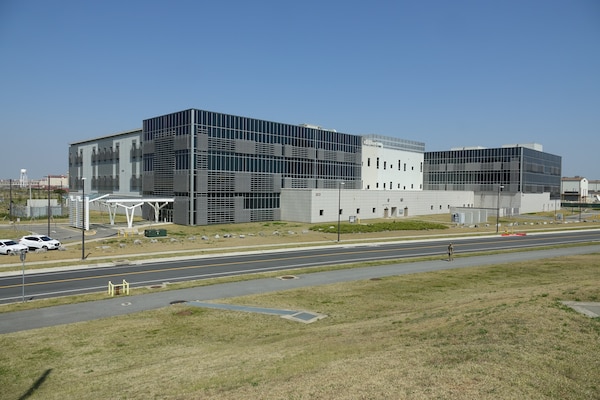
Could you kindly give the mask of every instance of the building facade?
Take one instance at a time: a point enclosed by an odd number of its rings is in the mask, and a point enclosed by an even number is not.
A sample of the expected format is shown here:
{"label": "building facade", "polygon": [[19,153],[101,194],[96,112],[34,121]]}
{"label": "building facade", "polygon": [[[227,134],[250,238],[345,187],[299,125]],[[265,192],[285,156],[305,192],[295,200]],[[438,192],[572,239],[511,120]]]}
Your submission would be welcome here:
{"label": "building facade", "polygon": [[[334,221],[339,218],[370,219],[449,213],[453,208],[501,210],[501,215],[550,210],[557,205],[550,198],[560,199],[561,157],[542,152],[541,145],[512,145],[496,149],[466,148],[440,152],[425,152],[425,143],[375,135],[358,136],[310,125],[294,125],[195,109],[190,109],[144,120],[143,128],[70,144],[69,152],[69,189],[86,195],[89,207],[123,207],[130,217],[135,203],[135,213],[145,218],[185,225],[201,225],[282,220],[316,222]],[[74,221],[82,220],[74,214]]]}
{"label": "building facade", "polygon": [[363,190],[423,190],[423,168],[425,143],[376,135],[367,135],[362,137],[362,170]]}
{"label": "building facade", "polygon": [[472,191],[457,191],[449,192],[437,191],[409,190],[405,191],[395,190],[364,190],[348,189],[342,184],[337,190],[331,189],[311,189],[307,190],[291,189],[282,189],[282,200],[281,219],[285,221],[294,221],[310,223],[323,223],[335,221],[339,217],[341,221],[358,223],[364,220],[388,218],[392,219],[435,214],[449,214],[453,207],[473,208],[475,202],[474,195]]}
{"label": "building facade", "polygon": [[120,196],[139,196],[142,188],[142,158],[141,147],[142,131],[138,129],[99,138],[72,143],[69,148],[69,187],[71,191],[83,191],[85,183],[85,192],[99,194],[112,194]]}
{"label": "building facade", "polygon": [[142,139],[142,193],[144,197],[173,197],[172,214],[169,218],[174,223],[188,225],[200,225],[280,220],[281,189],[336,188],[342,180],[348,188],[361,188],[361,140],[359,136],[303,125],[293,125],[194,109],[143,120]]}
{"label": "building facade", "polygon": [[589,184],[588,180],[584,177],[577,176],[575,177],[563,177],[561,180],[561,196],[562,200],[569,201],[582,202],[586,202],[588,198]]}
{"label": "building facade", "polygon": [[487,192],[496,193],[501,186],[503,192],[510,194],[532,194],[549,193],[550,199],[559,199],[561,191],[561,157],[556,155],[543,152],[540,144],[531,145],[509,145],[498,148],[463,148],[446,151],[426,152],[424,156],[425,161],[424,170],[424,190],[470,190],[476,193]]}

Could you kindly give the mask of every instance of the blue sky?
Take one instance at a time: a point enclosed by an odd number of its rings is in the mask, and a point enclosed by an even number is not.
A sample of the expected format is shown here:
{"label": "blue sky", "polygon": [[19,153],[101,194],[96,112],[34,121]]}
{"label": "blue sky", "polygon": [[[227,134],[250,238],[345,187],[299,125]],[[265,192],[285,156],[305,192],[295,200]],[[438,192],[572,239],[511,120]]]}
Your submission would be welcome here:
{"label": "blue sky", "polygon": [[378,134],[425,142],[427,151],[445,150],[459,146],[499,147],[504,144],[541,143],[546,152],[563,156],[563,176],[579,175],[600,180],[600,0],[486,0],[360,1],[344,0],[166,1],[0,0],[0,178],[18,178],[22,167],[31,179],[68,172],[68,144],[141,127],[143,119],[191,108],[197,108],[294,124],[309,123],[353,134]]}

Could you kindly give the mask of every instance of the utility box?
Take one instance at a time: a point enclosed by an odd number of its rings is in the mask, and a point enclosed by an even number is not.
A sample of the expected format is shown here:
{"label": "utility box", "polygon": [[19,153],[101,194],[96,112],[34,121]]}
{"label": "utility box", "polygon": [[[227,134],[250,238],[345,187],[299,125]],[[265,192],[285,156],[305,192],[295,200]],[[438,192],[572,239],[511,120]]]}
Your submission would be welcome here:
{"label": "utility box", "polygon": [[167,232],[166,229],[148,229],[144,230],[144,236],[147,237],[165,237],[167,236]]}

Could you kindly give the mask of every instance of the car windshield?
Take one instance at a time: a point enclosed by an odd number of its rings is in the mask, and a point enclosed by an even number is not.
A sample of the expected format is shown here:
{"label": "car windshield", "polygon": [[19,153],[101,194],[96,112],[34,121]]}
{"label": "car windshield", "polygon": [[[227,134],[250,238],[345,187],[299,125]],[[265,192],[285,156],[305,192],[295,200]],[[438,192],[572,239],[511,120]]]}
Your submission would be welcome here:
{"label": "car windshield", "polygon": [[2,244],[8,246],[17,245],[17,242],[16,242],[12,240],[7,240],[9,241],[5,241],[1,242],[4,243]]}
{"label": "car windshield", "polygon": [[43,236],[39,238],[43,241],[49,241],[53,240],[49,237],[47,236]]}

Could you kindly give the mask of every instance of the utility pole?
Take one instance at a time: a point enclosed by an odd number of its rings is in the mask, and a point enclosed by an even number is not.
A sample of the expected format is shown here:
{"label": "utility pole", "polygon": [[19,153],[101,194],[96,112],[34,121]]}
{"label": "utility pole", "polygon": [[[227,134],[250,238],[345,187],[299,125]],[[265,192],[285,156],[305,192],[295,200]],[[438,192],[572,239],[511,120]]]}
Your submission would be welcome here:
{"label": "utility pole", "polygon": [[50,236],[50,225],[51,211],[50,192],[50,175],[48,175],[47,186],[48,206],[48,213],[47,211],[48,216],[47,231],[47,236]]}
{"label": "utility pole", "polygon": [[499,219],[500,201],[500,194],[501,190],[505,187],[503,185],[499,185],[498,187],[497,206],[497,210],[496,229],[496,233],[500,232],[499,231]]}

